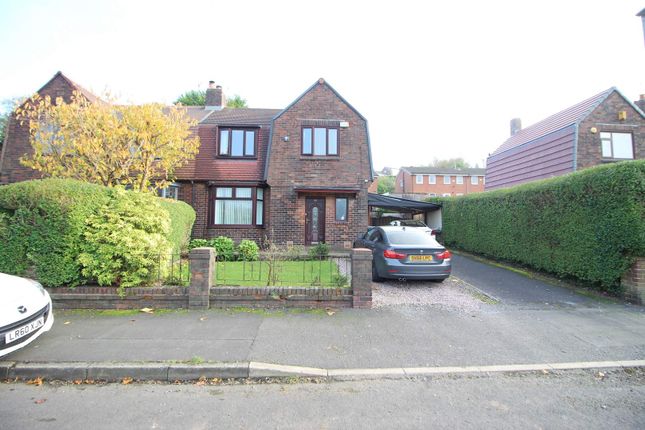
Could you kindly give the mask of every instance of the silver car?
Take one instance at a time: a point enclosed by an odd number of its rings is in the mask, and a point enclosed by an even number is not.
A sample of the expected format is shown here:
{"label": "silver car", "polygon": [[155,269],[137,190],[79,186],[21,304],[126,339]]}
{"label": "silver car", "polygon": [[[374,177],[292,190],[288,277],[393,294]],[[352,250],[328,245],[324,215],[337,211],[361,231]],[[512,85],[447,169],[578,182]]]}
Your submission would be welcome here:
{"label": "silver car", "polygon": [[434,280],[440,282],[449,277],[451,273],[451,260],[452,254],[436,241],[433,236],[418,228],[391,226],[384,226],[370,229],[355,242],[355,246],[371,249],[373,254],[372,277],[373,281],[379,281],[384,278],[403,280]]}

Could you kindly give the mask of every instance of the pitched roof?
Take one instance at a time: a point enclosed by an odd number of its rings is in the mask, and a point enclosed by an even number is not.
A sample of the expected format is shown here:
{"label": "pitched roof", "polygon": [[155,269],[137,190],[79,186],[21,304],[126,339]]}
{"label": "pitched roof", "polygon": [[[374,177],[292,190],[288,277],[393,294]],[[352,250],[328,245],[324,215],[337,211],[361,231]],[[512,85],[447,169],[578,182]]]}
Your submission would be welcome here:
{"label": "pitched roof", "polygon": [[91,92],[73,81],[66,76],[60,71],[59,71],[37,92],[39,92],[47,86],[51,82],[58,77],[60,77],[64,80],[75,90],[81,93],[88,101],[93,103],[99,101],[103,101],[99,97],[95,95]]}
{"label": "pitched roof", "polygon": [[412,166],[407,167],[402,167],[402,170],[404,170],[411,174],[445,174],[468,175],[475,176],[477,175],[484,176],[486,172],[486,168],[466,168],[460,169],[454,168],[432,167],[424,166],[418,167]]}
{"label": "pitched roof", "polygon": [[551,133],[571,125],[577,124],[585,118],[601,103],[613,92],[617,91],[614,86],[553,115],[528,127],[521,130],[507,140],[490,155],[495,155],[524,144]]}
{"label": "pitched roof", "polygon": [[224,108],[220,110],[213,110],[207,111],[207,115],[201,122],[205,124],[245,125],[251,125],[270,124],[273,118],[283,110],[279,109],[247,108]]}

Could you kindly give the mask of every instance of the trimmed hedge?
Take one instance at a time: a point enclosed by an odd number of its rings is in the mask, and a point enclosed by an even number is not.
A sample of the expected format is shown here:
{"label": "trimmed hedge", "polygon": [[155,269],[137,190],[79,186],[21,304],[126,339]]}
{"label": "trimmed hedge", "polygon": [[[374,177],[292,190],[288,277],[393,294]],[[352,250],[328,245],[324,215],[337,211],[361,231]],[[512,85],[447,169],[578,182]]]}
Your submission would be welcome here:
{"label": "trimmed hedge", "polygon": [[443,220],[442,235],[446,244],[495,258],[515,262],[558,275],[575,278],[610,292],[619,292],[620,278],[633,262],[635,256],[645,256],[645,159],[595,167],[560,177],[534,182],[507,189],[453,198],[431,199],[443,203]]}
{"label": "trimmed hedge", "polygon": [[[22,182],[0,187],[0,272],[35,277],[46,286],[73,286],[89,281],[113,279],[113,285],[120,285],[126,278],[128,286],[136,284],[132,279],[145,279],[142,271],[134,278],[124,271],[141,269],[125,263],[106,265],[105,253],[126,246],[132,253],[143,246],[147,251],[151,244],[157,243],[160,249],[154,252],[167,252],[171,246],[177,251],[185,247],[195,215],[191,207],[184,203],[167,201],[148,195],[71,180],[55,179]],[[116,276],[98,275],[101,270],[121,270]],[[140,211],[154,213],[154,218],[136,215]],[[130,236],[139,238],[128,245],[127,241]],[[150,235],[161,234],[161,242]],[[122,257],[123,252],[116,252]],[[84,268],[86,276],[82,275]]]}

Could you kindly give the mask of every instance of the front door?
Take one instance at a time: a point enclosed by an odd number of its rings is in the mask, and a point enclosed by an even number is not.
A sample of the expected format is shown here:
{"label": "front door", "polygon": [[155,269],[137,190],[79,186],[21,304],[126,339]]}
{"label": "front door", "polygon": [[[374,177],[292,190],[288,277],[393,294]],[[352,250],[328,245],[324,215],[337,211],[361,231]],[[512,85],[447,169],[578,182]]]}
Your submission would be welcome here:
{"label": "front door", "polygon": [[325,241],[325,198],[317,198],[307,197],[306,202],[305,231],[305,245],[314,245]]}

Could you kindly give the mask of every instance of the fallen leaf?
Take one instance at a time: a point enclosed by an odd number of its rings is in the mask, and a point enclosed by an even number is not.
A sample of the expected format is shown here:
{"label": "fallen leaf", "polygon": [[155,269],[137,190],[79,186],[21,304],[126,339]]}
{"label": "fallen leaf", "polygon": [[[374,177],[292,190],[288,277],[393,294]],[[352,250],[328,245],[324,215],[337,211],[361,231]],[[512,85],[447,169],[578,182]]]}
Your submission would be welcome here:
{"label": "fallen leaf", "polygon": [[46,402],[47,399],[38,399],[33,402],[36,404],[41,404],[45,402]]}
{"label": "fallen leaf", "polygon": [[549,374],[549,371],[545,369],[542,369],[542,373],[545,374]]}
{"label": "fallen leaf", "polygon": [[83,382],[82,380],[76,379],[78,380],[75,380],[74,379],[73,384],[78,385],[82,384]]}
{"label": "fallen leaf", "polygon": [[153,309],[149,308],[145,307],[147,308],[144,308],[140,309],[140,311],[146,313],[151,314],[155,311]]}
{"label": "fallen leaf", "polygon": [[29,385],[33,385],[40,386],[43,384],[43,381],[41,377],[37,377],[37,378],[27,381],[28,386]]}
{"label": "fallen leaf", "polygon": [[328,309],[326,309],[326,311],[327,315],[331,316],[335,314],[336,312],[332,310]]}
{"label": "fallen leaf", "polygon": [[604,373],[599,371],[597,374],[598,378],[602,378],[606,375]]}
{"label": "fallen leaf", "polygon": [[70,321],[66,321],[65,320],[64,325],[68,325],[72,323]]}
{"label": "fallen leaf", "polygon": [[122,379],[122,383],[123,385],[127,385],[131,383],[133,380],[134,379],[130,377],[126,377]]}
{"label": "fallen leaf", "polygon": [[194,384],[197,385],[202,386],[206,384],[207,381],[205,377],[201,376],[197,382]]}
{"label": "fallen leaf", "polygon": [[199,317],[201,318],[198,320],[203,321],[207,320],[207,317]]}

